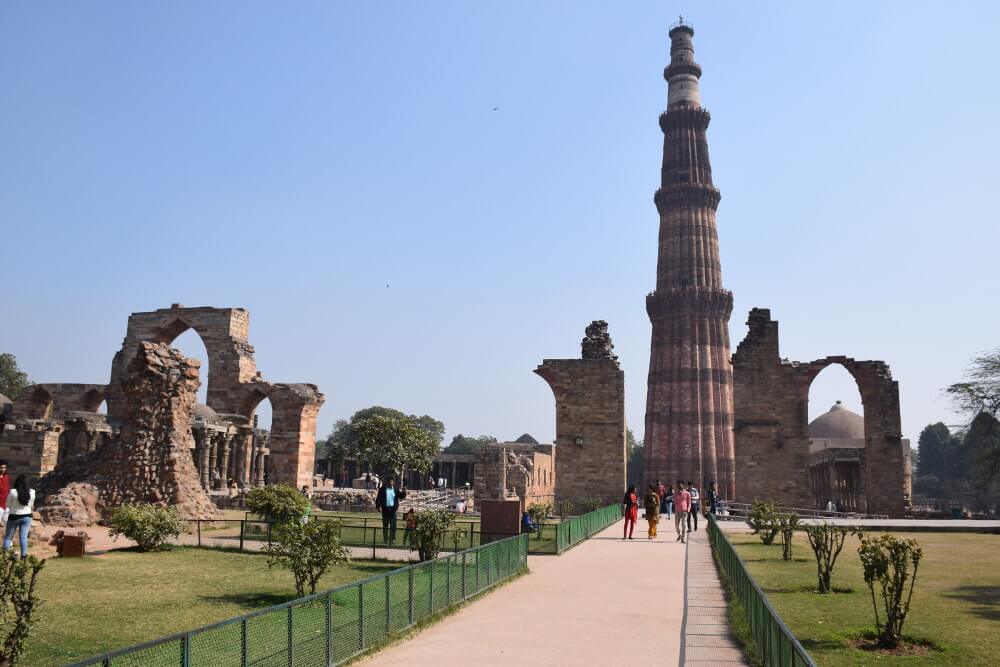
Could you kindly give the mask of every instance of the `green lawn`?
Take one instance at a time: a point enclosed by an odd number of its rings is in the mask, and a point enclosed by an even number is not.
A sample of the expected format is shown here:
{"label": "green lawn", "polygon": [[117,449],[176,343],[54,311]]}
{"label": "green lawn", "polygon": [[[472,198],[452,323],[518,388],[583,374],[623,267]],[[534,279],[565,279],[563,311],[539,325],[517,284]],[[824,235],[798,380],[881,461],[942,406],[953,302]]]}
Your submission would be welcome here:
{"label": "green lawn", "polygon": [[750,572],[785,622],[820,666],[885,664],[902,665],[1000,665],[1000,536],[975,534],[923,532],[897,535],[916,539],[923,548],[924,557],[920,564],[910,613],[903,634],[922,640],[929,640],[936,647],[923,656],[886,656],[855,648],[852,644],[862,632],[875,627],[870,598],[857,554],[857,539],[849,536],[834,569],[832,582],[835,590],[848,591],[824,595],[816,594],[816,568],[812,552],[804,535],[797,533],[792,562],[782,562],[780,540],[770,546],[763,545],[755,535],[727,533]]}
{"label": "green lawn", "polygon": [[[39,593],[44,602],[38,612],[39,622],[34,631],[23,664],[35,666],[60,665],[97,654],[219,621],[295,598],[292,574],[282,569],[269,570],[262,555],[193,548],[175,548],[170,551],[144,554],[120,549],[99,557],[49,560],[39,578]],[[320,581],[319,591],[397,568],[401,564],[392,562],[356,561],[347,566],[334,568]]]}

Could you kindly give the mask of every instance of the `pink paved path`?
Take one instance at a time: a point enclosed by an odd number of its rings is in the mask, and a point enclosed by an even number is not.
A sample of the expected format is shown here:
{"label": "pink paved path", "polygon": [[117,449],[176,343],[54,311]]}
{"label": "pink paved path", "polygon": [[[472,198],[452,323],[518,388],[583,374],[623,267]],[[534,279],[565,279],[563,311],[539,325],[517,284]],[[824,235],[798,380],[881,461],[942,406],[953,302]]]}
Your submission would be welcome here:
{"label": "pink paved path", "polygon": [[530,556],[530,573],[472,603],[460,611],[412,637],[363,662],[367,665],[507,665],[511,667],[638,664],[639,659],[649,664],[678,665],[684,607],[685,548],[664,521],[657,540],[649,542],[641,519],[633,541],[621,541],[621,522],[560,556]]}

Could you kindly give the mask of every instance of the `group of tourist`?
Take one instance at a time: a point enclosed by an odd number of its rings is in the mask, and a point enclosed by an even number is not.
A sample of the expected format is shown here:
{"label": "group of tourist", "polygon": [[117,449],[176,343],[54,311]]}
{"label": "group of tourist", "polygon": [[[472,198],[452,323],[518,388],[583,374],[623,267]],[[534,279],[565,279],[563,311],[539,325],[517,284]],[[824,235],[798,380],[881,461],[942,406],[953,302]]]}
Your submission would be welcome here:
{"label": "group of tourist", "polygon": [[[648,525],[648,539],[657,538],[657,527],[661,517],[664,513],[668,519],[673,515],[677,541],[685,544],[688,533],[698,530],[698,516],[701,510],[701,494],[692,481],[677,481],[675,486],[666,486],[658,479],[655,483],[649,485],[647,491],[642,500]],[[639,498],[635,485],[630,485],[623,498],[623,512],[625,519],[623,539],[633,539],[634,528],[638,517]],[[709,512],[713,514],[717,512],[719,498],[714,481],[708,489]]]}
{"label": "group of tourist", "polygon": [[30,488],[27,476],[22,474],[16,478],[12,487],[7,470],[8,466],[6,461],[0,459],[0,506],[2,513],[0,520],[5,526],[3,545],[5,551],[12,547],[14,532],[18,533],[21,559],[25,559],[28,555],[28,536],[30,529],[35,500],[35,490]]}

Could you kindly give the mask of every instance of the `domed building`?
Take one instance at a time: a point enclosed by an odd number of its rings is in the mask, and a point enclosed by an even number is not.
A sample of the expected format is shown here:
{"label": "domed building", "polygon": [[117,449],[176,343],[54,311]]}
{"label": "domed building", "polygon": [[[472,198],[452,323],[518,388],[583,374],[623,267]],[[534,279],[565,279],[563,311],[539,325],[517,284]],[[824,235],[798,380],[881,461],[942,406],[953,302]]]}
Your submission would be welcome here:
{"label": "domed building", "polygon": [[[815,507],[824,508],[828,499],[843,506],[844,510],[864,512],[867,505],[864,490],[865,449],[866,443],[864,417],[848,409],[839,400],[825,413],[809,423],[809,442],[811,488]],[[903,451],[909,452],[909,442],[903,439]]]}

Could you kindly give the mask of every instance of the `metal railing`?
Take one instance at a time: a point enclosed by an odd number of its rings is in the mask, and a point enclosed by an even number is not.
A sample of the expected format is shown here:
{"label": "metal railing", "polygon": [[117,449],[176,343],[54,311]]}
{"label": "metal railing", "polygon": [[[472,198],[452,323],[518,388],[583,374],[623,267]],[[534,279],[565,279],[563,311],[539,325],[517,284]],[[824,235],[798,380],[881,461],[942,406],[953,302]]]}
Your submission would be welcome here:
{"label": "metal railing", "polygon": [[769,667],[815,667],[815,663],[781,619],[763,592],[748,572],[745,565],[722,530],[718,527],[716,518],[711,513],[708,517],[708,534],[713,551],[734,595],[738,598],[745,611],[745,617],[763,664]]}
{"label": "metal railing", "polygon": [[[797,514],[801,519],[889,519],[888,515],[876,514],[868,514],[857,512],[833,512],[812,508],[800,508],[779,506],[775,509],[780,512]],[[717,514],[718,519],[735,518],[744,519],[748,517],[753,504],[724,501],[720,501]]]}
{"label": "metal railing", "polygon": [[340,664],[384,641],[388,637],[413,625],[421,620],[472,597],[521,572],[527,565],[528,535],[519,535],[433,560],[401,568],[357,582],[207,626],[105,654],[76,663],[72,667],[98,666],[109,667],[214,667],[220,665],[247,667],[305,667]]}
{"label": "metal railing", "polygon": [[621,505],[610,505],[579,516],[568,518],[556,525],[555,553],[559,554],[588,538],[621,519]]}

